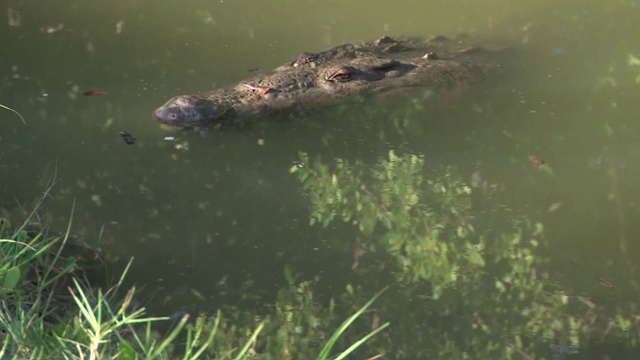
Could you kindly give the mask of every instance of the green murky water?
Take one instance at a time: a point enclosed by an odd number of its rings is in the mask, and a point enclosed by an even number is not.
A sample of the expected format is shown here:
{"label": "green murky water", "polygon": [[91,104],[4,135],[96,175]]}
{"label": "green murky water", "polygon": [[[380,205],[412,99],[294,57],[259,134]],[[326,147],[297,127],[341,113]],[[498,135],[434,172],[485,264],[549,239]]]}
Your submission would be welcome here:
{"label": "green murky water", "polygon": [[[155,311],[213,311],[226,302],[244,300],[249,304],[273,301],[275,290],[284,284],[283,267],[291,264],[304,276],[317,279],[323,289],[342,288],[348,279],[352,248],[327,248],[327,238],[343,238],[348,245],[352,232],[309,226],[309,202],[299,191],[299,181],[287,172],[300,151],[373,163],[391,149],[424,154],[427,167],[450,166],[479,193],[493,189],[490,201],[545,224],[552,276],[570,293],[591,295],[598,302],[637,300],[638,214],[638,104],[640,97],[640,3],[629,1],[504,1],[407,1],[402,3],[378,1],[187,1],[117,1],[107,4],[77,1],[45,2],[35,7],[28,1],[11,1],[2,7],[0,103],[16,108],[28,120],[26,127],[10,112],[0,111],[0,205],[9,212],[42,194],[50,177],[56,175],[44,216],[50,224],[63,229],[75,199],[74,229],[88,242],[101,243],[109,260],[118,265],[135,256],[130,281],[143,284],[155,294],[149,306]],[[408,111],[423,94],[321,111],[296,119],[266,119],[250,127],[231,131],[185,132],[161,129],[149,114],[169,97],[233,84],[250,75],[248,68],[272,69],[304,51],[317,51],[343,43],[371,40],[384,34],[420,36],[468,33],[482,45],[516,48],[519,60],[506,78],[434,103],[434,108]],[[139,139],[134,146],[126,146],[118,134],[125,129]],[[90,88],[108,92],[104,97],[86,97],[79,93]],[[545,168],[531,163],[531,155],[546,160]],[[598,278],[615,284],[614,290],[601,285]],[[179,137],[175,143],[162,140],[165,134]],[[242,293],[250,282],[252,297]],[[404,123],[401,133],[391,124]]]}

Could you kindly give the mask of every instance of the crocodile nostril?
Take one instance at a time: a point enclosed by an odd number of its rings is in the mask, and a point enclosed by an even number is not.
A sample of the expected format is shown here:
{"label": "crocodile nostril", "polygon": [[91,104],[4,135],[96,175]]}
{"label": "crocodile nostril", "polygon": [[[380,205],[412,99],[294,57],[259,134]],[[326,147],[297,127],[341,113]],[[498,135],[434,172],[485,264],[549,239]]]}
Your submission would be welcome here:
{"label": "crocodile nostril", "polygon": [[430,60],[439,59],[438,55],[434,52],[433,51],[429,51],[422,57],[423,59]]}
{"label": "crocodile nostril", "polygon": [[400,71],[398,70],[391,70],[385,73],[386,78],[387,77],[399,77],[400,75]]}
{"label": "crocodile nostril", "polygon": [[306,52],[302,52],[304,53],[299,54],[293,65],[295,67],[301,66],[301,65],[315,62],[317,59],[319,55],[315,53]]}

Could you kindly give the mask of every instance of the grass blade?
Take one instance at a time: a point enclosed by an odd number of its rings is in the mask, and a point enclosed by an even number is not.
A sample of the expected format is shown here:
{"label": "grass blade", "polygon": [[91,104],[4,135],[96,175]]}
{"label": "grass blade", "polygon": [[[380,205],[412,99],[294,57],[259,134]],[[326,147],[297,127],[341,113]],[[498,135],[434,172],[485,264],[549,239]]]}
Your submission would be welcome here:
{"label": "grass blade", "polygon": [[251,337],[246,343],[242,350],[240,352],[236,357],[235,360],[239,360],[243,359],[249,348],[254,342],[261,331],[265,324],[263,320],[253,333]]}
{"label": "grass blade", "polygon": [[9,107],[2,104],[0,104],[0,108],[2,108],[10,111],[14,113],[18,116],[19,116],[21,120],[24,124],[24,125],[28,125],[27,124],[25,120],[21,114],[15,110]]}
{"label": "grass blade", "polygon": [[[335,344],[338,339],[346,330],[367,308],[384,292],[388,289],[388,285],[380,291],[372,298],[357,312],[350,317],[342,323],[340,327],[336,330],[332,336],[328,341],[323,349],[317,359],[322,360],[328,359],[331,350]],[[373,333],[377,333],[378,329]]]}
{"label": "grass blade", "polygon": [[357,348],[363,344],[369,339],[390,325],[389,321],[371,332],[353,344],[334,359],[335,360],[342,360]]}

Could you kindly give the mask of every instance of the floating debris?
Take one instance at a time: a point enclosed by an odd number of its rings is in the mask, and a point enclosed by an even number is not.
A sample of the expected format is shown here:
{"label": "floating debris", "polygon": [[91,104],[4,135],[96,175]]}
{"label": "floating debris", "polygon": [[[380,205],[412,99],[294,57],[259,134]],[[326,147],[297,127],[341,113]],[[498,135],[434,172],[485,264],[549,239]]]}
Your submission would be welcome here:
{"label": "floating debris", "polygon": [[48,26],[46,29],[42,28],[41,27],[41,31],[43,31],[48,34],[52,34],[60,31],[64,29],[64,24],[60,23],[58,25],[54,26]]}
{"label": "floating debris", "polygon": [[530,156],[529,159],[532,163],[538,165],[542,165],[546,163],[547,162],[543,159],[537,156]]}
{"label": "floating debris", "polygon": [[99,90],[88,90],[81,93],[86,96],[98,96],[107,95],[107,93],[103,91]]}
{"label": "floating debris", "polygon": [[120,134],[123,138],[126,144],[131,145],[135,144],[136,140],[136,138],[126,131],[124,131],[124,130],[120,132]]}
{"label": "floating debris", "polygon": [[182,144],[178,144],[174,145],[174,148],[179,151],[188,151],[189,149],[189,143],[186,141],[185,140]]}
{"label": "floating debris", "polygon": [[178,139],[177,137],[173,136],[165,136],[164,139],[166,141],[177,141]]}
{"label": "floating debris", "polygon": [[596,308],[596,304],[592,301],[578,294],[577,299],[583,303],[591,309],[592,309]]}
{"label": "floating debris", "polygon": [[553,212],[561,208],[564,204],[561,200],[560,202],[557,202],[550,205],[548,209],[548,212]]}
{"label": "floating debris", "polygon": [[121,34],[123,30],[125,24],[125,20],[122,19],[118,21],[115,26],[116,28],[116,34]]}
{"label": "floating debris", "polygon": [[615,288],[615,287],[612,283],[607,280],[602,278],[598,278],[597,280],[599,281],[601,285],[611,289]]}

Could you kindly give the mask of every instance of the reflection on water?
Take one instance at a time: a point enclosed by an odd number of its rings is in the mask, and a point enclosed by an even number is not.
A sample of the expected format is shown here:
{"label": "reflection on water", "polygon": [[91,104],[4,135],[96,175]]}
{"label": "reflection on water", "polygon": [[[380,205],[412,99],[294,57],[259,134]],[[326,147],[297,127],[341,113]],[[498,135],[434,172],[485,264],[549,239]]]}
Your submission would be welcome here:
{"label": "reflection on water", "polygon": [[[520,2],[504,1],[489,4],[454,1],[391,3],[290,1],[279,7],[267,2],[197,2],[186,8],[169,1],[144,2],[122,1],[98,8],[71,1],[43,4],[36,12],[20,1],[6,5],[3,36],[1,103],[20,111],[28,123],[26,127],[5,110],[0,125],[0,162],[4,179],[0,185],[0,205],[9,210],[40,195],[53,168],[59,176],[47,208],[51,226],[64,226],[73,199],[77,201],[74,229],[89,242],[100,242],[115,264],[136,257],[130,281],[146,285],[154,312],[203,311],[214,312],[222,303],[241,303],[250,308],[273,300],[275,290],[286,284],[282,268],[290,264],[307,279],[315,278],[326,299],[346,286],[354,259],[352,232],[309,226],[310,200],[301,194],[299,181],[288,172],[299,151],[372,163],[391,150],[423,154],[427,170],[450,165],[474,186],[479,213],[497,205],[546,224],[550,275],[570,296],[580,296],[596,304],[637,299],[636,255],[638,251],[636,216],[637,140],[638,56],[637,3],[624,1]],[[343,42],[369,40],[383,35],[451,35],[466,32],[483,43],[514,46],[520,55],[507,77],[462,94],[435,98],[417,91],[408,95],[324,110],[303,116],[266,119],[239,129],[196,131],[162,130],[151,118],[151,111],[175,94],[198,92],[234,83],[248,76],[247,69],[268,69],[290,60],[303,51],[318,51]],[[559,359],[578,349],[562,344],[557,347]],[[128,146],[119,134],[124,131],[137,140]],[[83,96],[86,91],[104,91],[103,96]],[[465,323],[452,314],[452,325]],[[346,248],[331,245],[338,238]]]}

